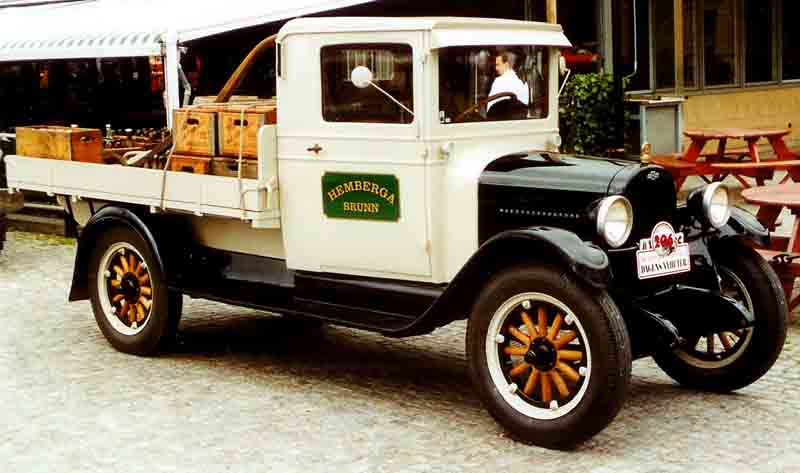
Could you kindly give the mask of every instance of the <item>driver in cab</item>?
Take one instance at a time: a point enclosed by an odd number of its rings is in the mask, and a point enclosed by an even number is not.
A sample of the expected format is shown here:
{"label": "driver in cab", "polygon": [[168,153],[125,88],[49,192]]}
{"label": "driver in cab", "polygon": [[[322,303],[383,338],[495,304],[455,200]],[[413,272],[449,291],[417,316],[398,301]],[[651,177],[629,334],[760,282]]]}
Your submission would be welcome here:
{"label": "driver in cab", "polygon": [[504,93],[510,93],[515,95],[515,100],[508,96],[503,97],[490,101],[487,108],[488,119],[504,119],[525,118],[517,115],[526,114],[530,100],[529,87],[518,76],[514,69],[516,60],[516,55],[508,50],[497,55],[495,59],[495,66],[498,76],[492,85],[489,97]]}

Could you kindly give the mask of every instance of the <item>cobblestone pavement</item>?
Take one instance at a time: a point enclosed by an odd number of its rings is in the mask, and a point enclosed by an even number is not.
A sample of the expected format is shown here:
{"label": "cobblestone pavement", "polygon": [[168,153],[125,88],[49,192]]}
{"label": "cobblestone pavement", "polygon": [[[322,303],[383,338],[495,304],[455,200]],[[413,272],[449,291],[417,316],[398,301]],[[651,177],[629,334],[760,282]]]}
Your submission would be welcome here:
{"label": "cobblestone pavement", "polygon": [[629,400],[614,424],[574,452],[554,452],[517,443],[507,438],[479,403],[468,380],[463,344],[464,324],[454,325],[429,336],[395,341],[354,330],[331,328],[315,333],[297,333],[297,324],[255,312],[203,301],[187,300],[182,325],[184,343],[158,358],[139,358],[115,352],[97,330],[88,303],[66,303],[74,252],[74,243],[12,232],[6,252],[0,256],[0,376],[0,463],[3,472],[155,472],[160,471],[445,472],[475,471],[531,472],[697,472],[798,471],[800,467],[798,339],[800,328],[793,328],[787,348],[776,367],[761,381],[735,395],[712,395],[678,388],[647,359],[635,363]]}

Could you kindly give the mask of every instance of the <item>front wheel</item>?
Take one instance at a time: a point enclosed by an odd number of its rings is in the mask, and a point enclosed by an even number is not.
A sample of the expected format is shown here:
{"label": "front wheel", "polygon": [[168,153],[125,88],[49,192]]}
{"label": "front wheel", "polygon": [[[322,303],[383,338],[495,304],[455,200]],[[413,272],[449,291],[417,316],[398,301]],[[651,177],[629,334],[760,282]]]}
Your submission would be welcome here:
{"label": "front wheel", "polygon": [[711,333],[689,340],[675,351],[658,354],[653,358],[663,371],[680,384],[697,389],[715,392],[728,392],[737,390],[752,384],[768,372],[780,354],[786,338],[788,314],[786,299],[778,276],[765,260],[752,249],[738,242],[730,242],[712,254],[718,267],[723,294],[741,302],[755,317],[754,327],[731,332]]}
{"label": "front wheel", "polygon": [[549,448],[569,448],[592,437],[612,421],[621,408],[630,381],[631,355],[628,333],[618,309],[606,292],[585,286],[569,274],[550,266],[525,265],[510,269],[496,276],[481,293],[472,311],[467,334],[467,352],[471,377],[485,406],[497,421],[518,439]]}

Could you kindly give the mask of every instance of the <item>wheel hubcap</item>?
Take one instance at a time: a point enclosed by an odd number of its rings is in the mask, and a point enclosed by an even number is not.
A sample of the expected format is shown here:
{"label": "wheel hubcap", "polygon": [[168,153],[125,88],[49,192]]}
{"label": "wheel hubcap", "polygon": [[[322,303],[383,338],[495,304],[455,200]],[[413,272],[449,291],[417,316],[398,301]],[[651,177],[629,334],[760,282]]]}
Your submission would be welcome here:
{"label": "wheel hubcap", "polygon": [[548,339],[540,337],[532,341],[528,351],[523,358],[525,363],[532,366],[539,371],[549,371],[555,368],[558,357],[558,351],[554,344]]}
{"label": "wheel hubcap", "polygon": [[98,270],[98,292],[105,317],[116,331],[126,335],[134,335],[142,331],[150,319],[153,302],[153,292],[150,273],[142,255],[131,245],[127,243],[118,243],[111,246],[104,255]]}

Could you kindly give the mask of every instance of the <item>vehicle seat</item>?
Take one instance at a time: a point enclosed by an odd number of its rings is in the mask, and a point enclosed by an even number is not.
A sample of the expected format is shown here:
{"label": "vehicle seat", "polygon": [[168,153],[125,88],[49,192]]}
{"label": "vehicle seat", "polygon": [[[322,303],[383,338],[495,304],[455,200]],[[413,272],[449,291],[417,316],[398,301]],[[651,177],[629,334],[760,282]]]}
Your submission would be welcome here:
{"label": "vehicle seat", "polygon": [[517,99],[512,99],[508,98],[495,103],[489,110],[487,114],[487,119],[491,121],[519,120],[523,120],[527,118],[528,111],[528,107],[523,103]]}

